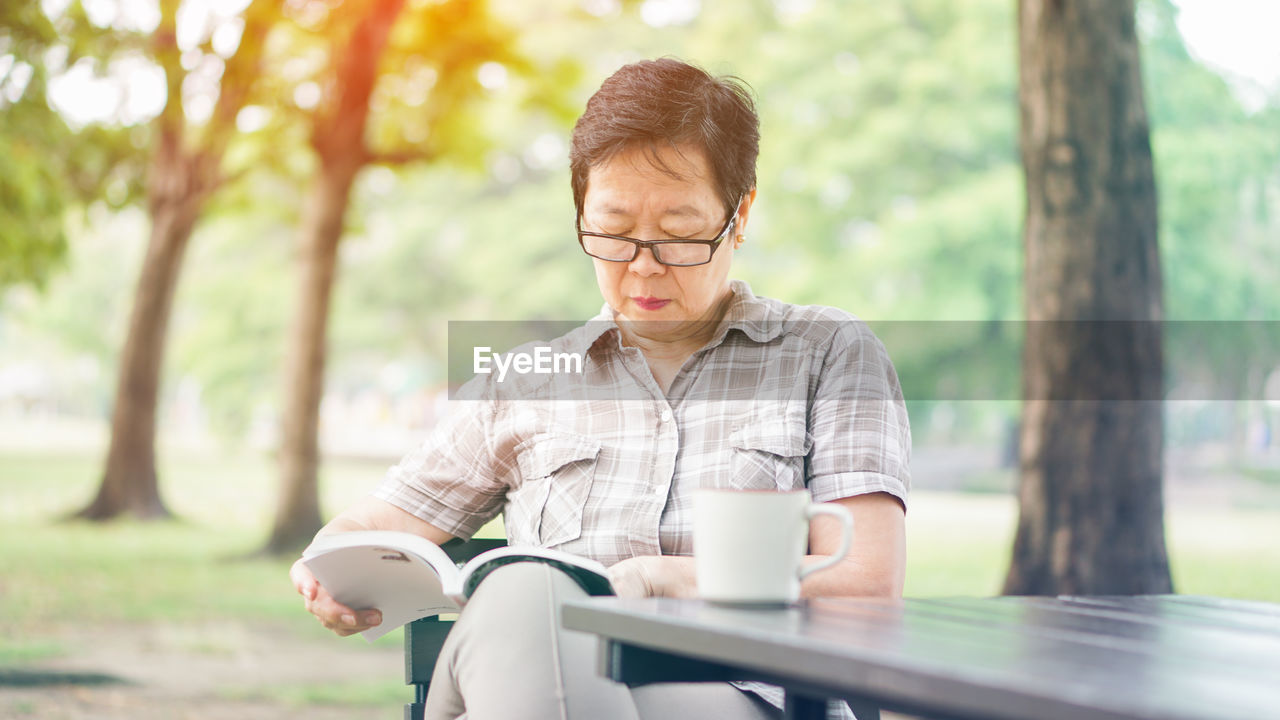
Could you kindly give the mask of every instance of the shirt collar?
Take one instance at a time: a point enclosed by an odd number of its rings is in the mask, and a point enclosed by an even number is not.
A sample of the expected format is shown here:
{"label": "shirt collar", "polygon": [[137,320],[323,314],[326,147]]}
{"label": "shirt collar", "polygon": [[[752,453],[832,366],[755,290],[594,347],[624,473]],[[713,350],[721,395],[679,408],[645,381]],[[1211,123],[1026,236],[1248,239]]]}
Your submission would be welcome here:
{"label": "shirt collar", "polygon": [[[756,297],[746,282],[737,279],[729,281],[732,297],[721,322],[712,338],[703,348],[715,347],[722,343],[730,330],[739,330],[756,342],[765,343],[774,340],[783,333],[782,314],[776,306],[776,301]],[[617,338],[618,330],[613,309],[606,302],[599,313],[573,332],[575,336],[569,344],[585,354],[607,335]]]}

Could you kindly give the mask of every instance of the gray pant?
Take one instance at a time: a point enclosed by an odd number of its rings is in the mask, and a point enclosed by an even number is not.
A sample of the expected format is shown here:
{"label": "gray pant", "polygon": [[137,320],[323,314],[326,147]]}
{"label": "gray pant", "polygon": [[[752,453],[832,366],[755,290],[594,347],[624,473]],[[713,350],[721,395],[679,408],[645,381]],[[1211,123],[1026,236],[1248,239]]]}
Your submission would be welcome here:
{"label": "gray pant", "polygon": [[558,612],[563,601],[586,597],[584,591],[566,575],[544,564],[520,563],[500,568],[487,577],[468,603],[447,638],[433,675],[425,708],[426,720],[515,720],[520,718],[567,720],[669,720],[727,718],[750,720],[776,720],[782,713],[754,695],[724,683],[678,683],[647,685],[633,690],[599,676],[596,671],[596,636],[562,629]]}

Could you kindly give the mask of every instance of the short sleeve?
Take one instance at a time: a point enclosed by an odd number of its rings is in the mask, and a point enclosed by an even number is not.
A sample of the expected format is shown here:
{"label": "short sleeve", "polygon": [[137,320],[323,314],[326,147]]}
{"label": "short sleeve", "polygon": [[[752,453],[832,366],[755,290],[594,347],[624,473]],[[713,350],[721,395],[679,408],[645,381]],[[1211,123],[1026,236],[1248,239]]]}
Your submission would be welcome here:
{"label": "short sleeve", "polygon": [[809,458],[809,489],[815,501],[825,502],[872,492],[886,492],[896,497],[905,507],[910,483],[909,469],[911,438],[907,412],[898,377],[883,345],[863,322],[853,320],[840,324],[823,361],[808,419],[813,441]]}
{"label": "short sleeve", "polygon": [[425,441],[390,469],[372,494],[457,537],[468,538],[501,511],[506,492],[505,473],[492,446],[493,404],[488,400],[462,400],[453,402],[448,416],[438,424]]}

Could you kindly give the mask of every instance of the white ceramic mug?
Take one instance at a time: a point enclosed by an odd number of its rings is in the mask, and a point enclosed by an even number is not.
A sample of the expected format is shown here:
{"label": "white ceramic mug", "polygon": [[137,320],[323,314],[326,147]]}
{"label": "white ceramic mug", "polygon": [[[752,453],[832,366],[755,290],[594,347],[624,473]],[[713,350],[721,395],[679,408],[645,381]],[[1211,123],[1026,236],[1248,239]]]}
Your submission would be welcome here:
{"label": "white ceramic mug", "polygon": [[[722,603],[764,605],[789,603],[798,600],[801,580],[811,574],[834,565],[844,558],[851,546],[853,530],[852,515],[839,505],[812,503],[808,491],[785,492],[702,489],[695,491],[693,536],[698,595],[705,599]],[[804,567],[801,561],[807,552],[809,520],[819,514],[831,515],[842,523],[842,534],[839,548],[829,559]]]}

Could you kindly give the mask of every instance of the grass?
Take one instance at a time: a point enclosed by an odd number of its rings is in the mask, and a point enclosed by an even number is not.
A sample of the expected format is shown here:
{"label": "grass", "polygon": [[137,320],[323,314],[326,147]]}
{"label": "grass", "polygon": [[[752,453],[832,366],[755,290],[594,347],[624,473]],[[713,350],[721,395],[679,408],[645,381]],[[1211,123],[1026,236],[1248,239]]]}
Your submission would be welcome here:
{"label": "grass", "polygon": [[1168,510],[1166,521],[1166,537],[1176,590],[1181,593],[1211,595],[1259,600],[1280,603],[1280,509],[1271,506],[1255,508],[1209,508],[1181,507]]}
{"label": "grass", "polygon": [[[48,640],[47,628],[70,623],[175,622],[230,620],[271,623],[308,636],[328,636],[304,611],[287,580],[288,559],[244,558],[264,541],[274,499],[274,472],[268,459],[249,455],[161,457],[162,493],[180,520],[151,523],[119,522],[104,524],[54,521],[87,502],[96,487],[99,458],[85,455],[22,454],[0,453],[0,587],[0,664],[18,663],[58,654],[63,649]],[[1016,520],[1016,504],[1009,495],[942,493],[915,492],[908,517],[908,567],[906,592],[910,596],[978,596],[999,594]],[[1184,592],[1280,602],[1280,509],[1207,509],[1171,508],[1167,520],[1167,536],[1176,588]],[[367,492],[380,478],[386,463],[327,462],[322,484],[322,505],[332,512]],[[399,632],[384,637],[378,644],[399,644]]]}
{"label": "grass", "polygon": [[[987,596],[999,594],[1012,545],[1017,517],[1016,500],[1006,495],[915,492],[908,515],[908,562],[906,596]],[[1175,590],[1180,593],[1210,595],[1280,603],[1280,523],[1280,509],[1269,507],[1258,508],[1175,506],[1166,510],[1166,538]]]}
{"label": "grass", "polygon": [[1262,467],[1242,467],[1235,471],[1255,481],[1273,486],[1280,486],[1280,468]]}
{"label": "grass", "polygon": [[1014,528],[1016,505],[1010,496],[986,494],[934,493],[921,491],[911,495],[907,518],[908,564],[905,594],[910,597],[943,596],[987,596],[999,594]]}
{"label": "grass", "polygon": [[[274,472],[268,459],[249,455],[162,457],[162,494],[180,519],[153,523],[121,522],[102,524],[57,520],[87,502],[96,488],[99,458],[84,455],[0,453],[0,668],[22,669],[73,652],[68,631],[88,625],[161,628],[160,640],[197,655],[235,659],[247,633],[263,628],[306,642],[333,643],[333,636],[305,613],[286,576],[291,560],[247,557],[264,542],[274,501]],[[1013,497],[998,493],[919,492],[913,493],[908,519],[907,596],[991,596],[1000,592],[1018,511]],[[1255,508],[1171,507],[1165,525],[1176,587],[1181,592],[1280,602],[1280,506]],[[374,717],[405,702],[408,693],[398,672],[384,677],[333,682],[266,681],[245,676],[215,690],[218,699],[271,705],[290,714],[331,707],[352,717]],[[322,506],[332,513],[369,491],[384,471],[385,463],[329,461],[322,480]],[[359,653],[391,651],[402,644],[403,631],[395,631],[373,643],[347,642],[352,663],[360,663]],[[17,703],[6,708],[17,716],[38,715],[39,707]]]}
{"label": "grass", "polygon": [[[90,500],[96,487],[100,459],[82,454],[0,454],[0,548],[0,617],[0,661],[21,659],[22,654],[40,654],[37,634],[67,623],[115,623],[236,619],[285,624],[302,633],[324,636],[324,631],[305,614],[286,577],[291,559],[247,558],[265,541],[274,495],[274,476],[268,459],[246,455],[207,457],[165,457],[161,459],[162,494],[179,519],[147,523],[124,521],[101,524],[61,519]],[[322,481],[323,506],[338,509],[371,489],[385,467],[379,463],[330,462]],[[397,643],[398,633],[380,642]]]}
{"label": "grass", "polygon": [[38,639],[0,641],[0,668],[7,666],[18,666],[45,659],[65,655],[66,649],[63,644],[49,640]]}

